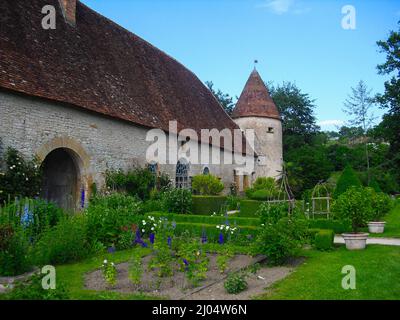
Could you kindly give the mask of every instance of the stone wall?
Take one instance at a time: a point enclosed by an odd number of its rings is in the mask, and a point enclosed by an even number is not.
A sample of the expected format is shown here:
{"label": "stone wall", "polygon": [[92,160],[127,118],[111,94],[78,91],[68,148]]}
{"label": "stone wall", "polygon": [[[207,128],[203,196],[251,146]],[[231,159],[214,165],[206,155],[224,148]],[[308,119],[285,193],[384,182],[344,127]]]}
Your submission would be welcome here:
{"label": "stone wall", "polygon": [[263,117],[245,117],[234,119],[241,129],[254,129],[256,137],[255,145],[255,149],[259,157],[258,164],[256,168],[256,177],[272,177],[276,178],[280,177],[280,172],[282,171],[283,159],[283,140],[282,125],[281,121],[276,119]]}
{"label": "stone wall", "polygon": [[[146,142],[146,135],[149,129],[137,126],[131,123],[121,121],[58,103],[16,94],[7,91],[0,91],[0,134],[4,147],[11,146],[17,149],[29,158],[36,153],[42,160],[52,151],[58,148],[64,148],[70,150],[77,158],[77,165],[82,175],[81,184],[88,193],[92,182],[96,182],[98,189],[104,185],[104,174],[107,169],[127,169],[135,165],[143,166],[146,162],[145,158],[147,149],[152,142]],[[225,192],[229,191],[229,186],[234,180],[234,169],[238,166],[232,165],[207,165],[197,164],[190,167],[190,176],[201,174],[205,166],[209,167],[210,173],[219,176],[226,187]],[[161,165],[160,170],[169,174],[171,178],[175,180],[175,165]]]}

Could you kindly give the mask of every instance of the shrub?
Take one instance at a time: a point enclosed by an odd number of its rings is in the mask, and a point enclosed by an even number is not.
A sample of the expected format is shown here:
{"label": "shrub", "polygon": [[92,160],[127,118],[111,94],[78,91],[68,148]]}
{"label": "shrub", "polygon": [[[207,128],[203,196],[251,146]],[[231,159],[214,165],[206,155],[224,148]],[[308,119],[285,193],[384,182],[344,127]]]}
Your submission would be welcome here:
{"label": "shrub", "polygon": [[226,203],[228,210],[237,210],[239,208],[240,202],[240,198],[236,196],[232,195],[228,195],[226,199]]}
{"label": "shrub", "polygon": [[333,230],[335,234],[339,234],[349,232],[351,231],[351,224],[350,220],[346,219],[341,220],[327,219],[314,219],[308,221],[309,227],[311,229],[328,229]]}
{"label": "shrub", "polygon": [[210,215],[214,213],[220,213],[222,208],[223,208],[226,203],[227,198],[224,196],[192,196],[192,213],[194,214],[205,215]]}
{"label": "shrub", "polygon": [[271,178],[264,177],[261,177],[257,178],[252,187],[253,188],[249,188],[244,192],[246,192],[246,196],[250,199],[257,200],[264,200],[264,201],[273,199],[279,195],[279,190],[276,184],[276,183],[275,179]]}
{"label": "shrub", "polygon": [[275,223],[282,218],[287,217],[289,213],[289,211],[288,204],[284,203],[280,204],[272,204],[268,203],[264,202],[266,203],[262,203],[256,213],[256,215],[260,217],[260,221],[263,225],[264,224],[271,221],[271,220]]}
{"label": "shrub", "polygon": [[35,263],[39,265],[54,264],[60,264],[77,261],[87,257],[91,252],[91,245],[88,241],[86,235],[86,216],[73,216],[75,217],[65,218],[60,221],[58,225],[46,231],[35,246],[34,251],[34,255]]}
{"label": "shrub", "polygon": [[371,199],[365,189],[361,187],[357,187],[353,186],[341,195],[339,197],[335,202],[332,209],[335,214],[338,218],[343,220],[346,219],[350,220],[351,222],[353,232],[358,232],[361,227],[364,227],[372,215],[373,214],[372,203]]}
{"label": "shrub", "polygon": [[239,215],[243,217],[255,217],[258,210],[260,206],[263,202],[262,201],[250,200],[241,200],[240,203],[240,211]]}
{"label": "shrub", "polygon": [[114,191],[121,192],[125,192],[129,195],[134,197],[138,197],[142,200],[149,199],[151,190],[156,187],[156,176],[147,168],[134,168],[125,173],[121,170],[113,171],[106,171],[106,187]]}
{"label": "shrub", "polygon": [[174,214],[159,212],[154,212],[146,214],[146,216],[163,217],[168,218],[169,221],[174,221],[178,223],[188,223],[209,224],[213,224],[217,225],[219,224],[223,224],[227,221],[232,225],[245,226],[249,226],[258,227],[260,224],[258,218],[238,217],[235,215],[229,215],[228,217],[219,215],[212,216],[206,215],[189,215]]}
{"label": "shrub", "polygon": [[282,218],[276,222],[272,219],[267,221],[261,230],[258,239],[258,245],[262,253],[266,255],[270,264],[277,265],[284,263],[289,258],[296,255],[306,241],[307,225],[306,221],[292,216],[288,217]]}
{"label": "shrub", "polygon": [[0,224],[0,276],[13,276],[21,274],[30,270],[32,266],[31,261],[29,257],[29,244],[25,235],[20,228],[16,228],[8,224]]}
{"label": "shrub", "polygon": [[[40,192],[42,180],[42,175],[39,162],[35,157],[33,160],[27,161],[16,149],[8,148],[5,154],[5,158],[0,160],[0,204],[9,199],[13,200],[17,197],[28,197],[32,198],[38,196]],[[4,167],[5,171],[2,173],[2,162]]]}
{"label": "shrub", "polygon": [[224,284],[224,287],[228,294],[237,294],[247,289],[248,285],[245,278],[245,275],[241,274],[230,274]]}
{"label": "shrub", "polygon": [[147,213],[157,211],[162,211],[163,209],[163,201],[160,199],[155,199],[153,200],[149,200],[143,203],[142,209],[144,213]]}
{"label": "shrub", "polygon": [[374,222],[381,221],[384,216],[391,210],[393,204],[392,200],[389,195],[387,195],[381,192],[375,192],[374,189],[370,188],[365,188],[365,191],[368,195],[371,201],[372,211],[371,215],[369,219]]}
{"label": "shrub", "polygon": [[57,280],[57,285],[55,290],[51,289],[49,290],[43,289],[42,282],[42,276],[34,275],[26,282],[19,282],[12,291],[6,294],[4,298],[10,300],[69,300],[69,293],[63,283]]}
{"label": "shrub", "polygon": [[172,189],[162,193],[162,197],[163,205],[164,210],[168,212],[175,213],[183,214],[191,212],[192,204],[192,195],[190,190],[184,189]]}
{"label": "shrub", "polygon": [[341,194],[345,193],[348,189],[354,186],[355,187],[361,187],[362,185],[356,173],[352,168],[352,167],[348,165],[345,168],[337,183],[337,185],[334,194],[334,198],[338,198]]}
{"label": "shrub", "polygon": [[373,189],[375,192],[380,193],[382,192],[382,190],[379,184],[375,178],[373,177],[370,182],[369,185],[369,187]]}
{"label": "shrub", "polygon": [[198,175],[193,177],[192,182],[192,188],[195,194],[206,195],[217,195],[221,193],[223,191],[224,187],[223,183],[215,176],[209,174],[207,175]]}
{"label": "shrub", "polygon": [[133,229],[135,229],[137,224],[142,217],[142,204],[140,201],[133,197],[118,193],[114,193],[110,195],[102,197],[98,197],[91,201],[86,211],[87,221],[87,226],[88,238],[91,243],[98,241],[108,247],[115,245],[119,248],[125,249],[130,240],[126,241],[126,236],[131,237],[131,241],[134,238]]}
{"label": "shrub", "polygon": [[319,250],[323,251],[332,249],[334,241],[334,232],[331,230],[319,230],[319,231],[315,236],[314,244],[316,249]]}
{"label": "shrub", "polygon": [[55,226],[58,222],[66,214],[56,204],[40,199],[25,199],[23,200],[18,200],[8,204],[1,209],[1,214],[0,221],[11,223],[12,225],[17,226],[23,225],[25,230],[26,235],[34,241],[38,239],[43,231],[50,227]]}

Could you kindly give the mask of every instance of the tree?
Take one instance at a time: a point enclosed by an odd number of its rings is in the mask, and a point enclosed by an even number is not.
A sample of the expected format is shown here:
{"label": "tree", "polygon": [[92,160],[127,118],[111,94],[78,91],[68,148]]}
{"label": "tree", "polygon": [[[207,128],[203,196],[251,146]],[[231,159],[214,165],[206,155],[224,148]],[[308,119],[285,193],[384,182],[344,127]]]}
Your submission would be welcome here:
{"label": "tree", "polygon": [[323,146],[313,146],[306,145],[289,151],[288,158],[291,160],[287,164],[288,175],[291,188],[294,193],[296,198],[300,197],[305,190],[313,188],[319,181],[328,179],[333,169],[333,167],[327,157],[326,148]]}
{"label": "tree", "polygon": [[217,91],[214,89],[214,85],[213,82],[206,81],[205,83],[208,88],[217,100],[227,113],[229,115],[231,115],[235,106],[235,102],[234,104],[233,99],[229,94],[223,93],[219,88]]}
{"label": "tree", "polygon": [[316,118],[314,114],[315,105],[314,104],[314,100],[311,99],[308,94],[302,93],[300,89],[293,83],[289,82],[285,82],[281,85],[275,86],[269,84],[271,95],[281,114],[283,122],[283,143],[285,152],[293,148],[306,144],[311,144],[315,134],[319,132],[320,128],[316,125]]}
{"label": "tree", "polygon": [[371,127],[375,119],[375,118],[372,112],[374,105],[373,99],[371,95],[372,90],[368,89],[367,85],[361,80],[355,88],[351,88],[352,93],[349,96],[344,103],[345,108],[343,111],[351,117],[352,117],[349,121],[350,124],[355,127],[361,127],[365,141],[364,140],[365,148],[365,153],[367,170],[368,184],[370,183],[370,163],[368,145],[367,132]]}
{"label": "tree", "polygon": [[[382,94],[378,94],[376,98],[383,108],[388,109],[388,112],[384,115],[382,123],[380,125],[381,131],[390,145],[391,152],[390,153],[392,163],[390,167],[400,167],[400,27],[398,31],[391,31],[387,41],[378,41],[377,44],[383,53],[386,53],[386,62],[377,66],[378,73],[382,75],[393,75],[390,80],[385,82],[385,92]],[[398,181],[400,180],[400,176],[397,172],[393,171],[393,174],[397,174]],[[398,24],[400,25],[400,20]]]}
{"label": "tree", "polygon": [[361,182],[356,173],[351,166],[348,165],[344,170],[337,183],[336,190],[335,188],[334,196],[336,199],[352,187],[360,187],[362,186]]}

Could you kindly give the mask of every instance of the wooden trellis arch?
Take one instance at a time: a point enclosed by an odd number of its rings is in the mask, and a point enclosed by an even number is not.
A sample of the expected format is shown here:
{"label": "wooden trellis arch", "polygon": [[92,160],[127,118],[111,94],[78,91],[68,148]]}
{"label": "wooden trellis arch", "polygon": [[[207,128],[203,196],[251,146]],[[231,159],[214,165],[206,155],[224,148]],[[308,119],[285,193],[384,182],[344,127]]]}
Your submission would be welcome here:
{"label": "wooden trellis arch", "polygon": [[331,195],[329,191],[328,184],[325,182],[321,181],[314,187],[311,198],[312,206],[312,217],[315,218],[315,216],[325,216],[329,219],[330,218],[331,210],[331,204],[332,200]]}

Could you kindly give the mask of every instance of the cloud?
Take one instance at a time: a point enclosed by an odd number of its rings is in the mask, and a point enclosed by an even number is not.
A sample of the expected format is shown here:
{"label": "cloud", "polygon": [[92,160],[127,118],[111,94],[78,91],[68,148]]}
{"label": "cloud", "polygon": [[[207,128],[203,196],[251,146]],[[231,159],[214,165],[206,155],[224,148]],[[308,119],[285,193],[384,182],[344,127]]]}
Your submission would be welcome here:
{"label": "cloud", "polygon": [[259,6],[261,7],[269,9],[272,12],[279,15],[288,12],[291,6],[293,5],[294,1],[295,0],[268,0],[267,2]]}
{"label": "cloud", "polygon": [[333,126],[341,126],[345,124],[345,121],[341,120],[324,120],[319,122],[318,121],[318,125],[322,127]]}
{"label": "cloud", "polygon": [[269,10],[271,12],[275,14],[280,15],[288,13],[292,13],[296,15],[299,15],[307,13],[312,10],[310,9],[312,8],[307,8],[302,6],[299,2],[298,0],[266,0],[266,2],[257,6],[259,8],[265,8]]}

